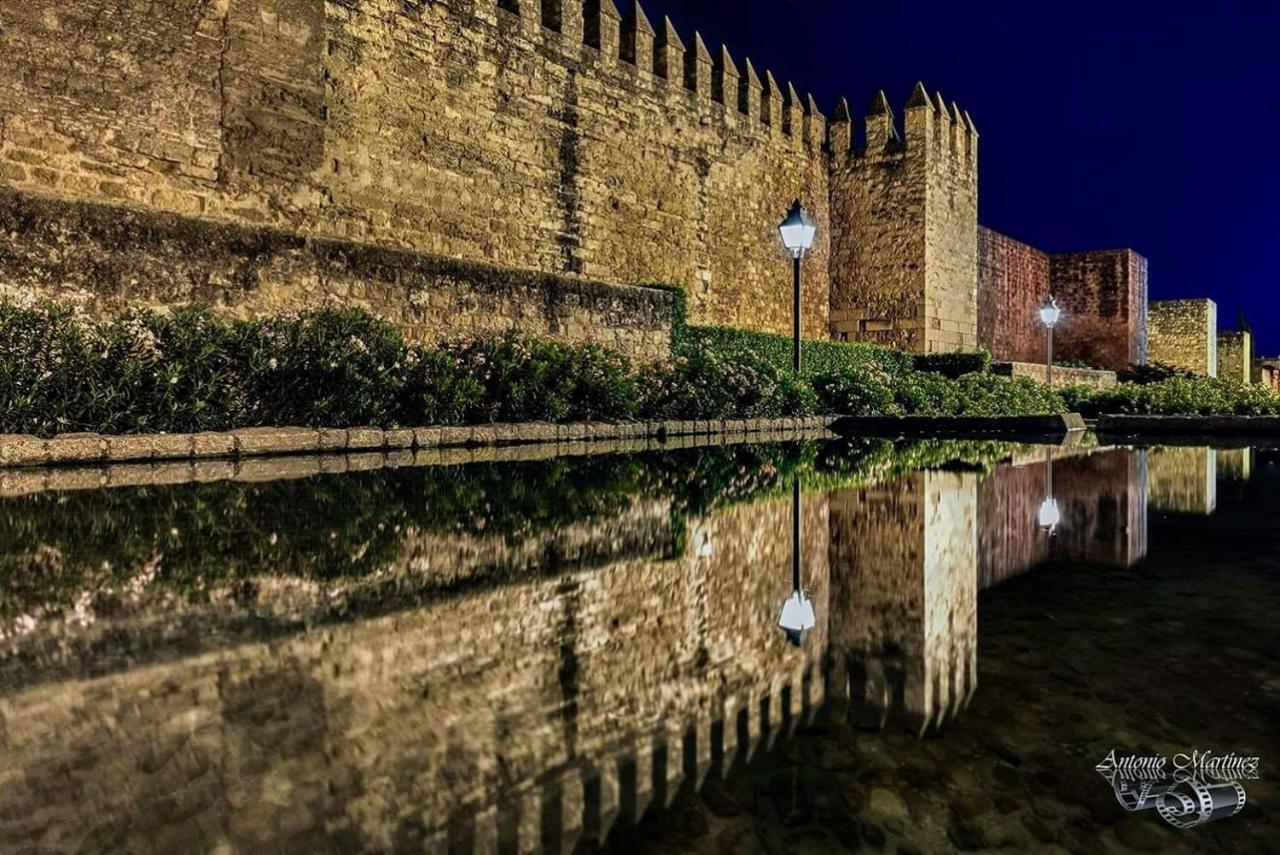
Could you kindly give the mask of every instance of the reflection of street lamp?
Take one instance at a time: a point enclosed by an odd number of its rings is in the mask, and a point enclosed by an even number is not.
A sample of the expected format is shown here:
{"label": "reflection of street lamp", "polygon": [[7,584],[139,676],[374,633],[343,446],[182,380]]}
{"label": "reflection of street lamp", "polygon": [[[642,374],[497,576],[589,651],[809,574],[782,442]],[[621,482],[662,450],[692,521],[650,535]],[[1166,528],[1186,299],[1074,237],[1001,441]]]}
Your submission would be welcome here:
{"label": "reflection of street lamp", "polygon": [[797,198],[783,222],[778,226],[783,245],[793,257],[793,367],[796,373],[800,372],[801,324],[800,308],[801,286],[801,260],[806,252],[811,248],[817,231],[816,223],[803,208]]}
{"label": "reflection of street lamp", "polygon": [[1054,327],[1061,317],[1061,311],[1051,294],[1039,310],[1039,316],[1047,331],[1047,368],[1046,381],[1049,386],[1053,386],[1053,333]]}
{"label": "reflection of street lamp", "polygon": [[803,592],[801,586],[800,561],[801,528],[800,515],[801,493],[798,474],[793,476],[792,574],[793,592],[783,604],[778,621],[779,627],[783,629],[789,642],[796,646],[800,646],[807,631],[817,625],[812,603]]}
{"label": "reflection of street lamp", "polygon": [[1046,497],[1040,505],[1037,516],[1038,527],[1051,536],[1055,534],[1061,519],[1060,509],[1056,499],[1053,494],[1052,449],[1046,446]]}

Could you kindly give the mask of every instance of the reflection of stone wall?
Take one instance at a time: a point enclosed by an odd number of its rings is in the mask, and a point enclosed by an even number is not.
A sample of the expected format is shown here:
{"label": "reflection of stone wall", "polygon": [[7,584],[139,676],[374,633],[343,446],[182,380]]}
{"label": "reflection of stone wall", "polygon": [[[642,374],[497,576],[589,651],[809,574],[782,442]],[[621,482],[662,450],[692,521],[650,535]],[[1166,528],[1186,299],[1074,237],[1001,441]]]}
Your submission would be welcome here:
{"label": "reflection of stone wall", "polygon": [[900,716],[917,732],[942,723],[961,708],[976,686],[977,475],[925,471],[873,489],[834,491],[831,500],[831,592],[831,692],[851,695],[854,716],[882,724],[891,716]]}
{"label": "reflection of stone wall", "polygon": [[1177,513],[1212,514],[1216,507],[1217,455],[1213,449],[1202,447],[1160,447],[1148,451],[1149,467],[1149,487],[1148,496],[1150,507],[1154,510]]}
{"label": "reflection of stone wall", "polygon": [[1217,307],[1213,301],[1188,299],[1151,302],[1149,309],[1149,361],[1162,363],[1189,371],[1202,376],[1217,377]]}
{"label": "reflection of stone wall", "polygon": [[1053,495],[1057,499],[1063,520],[1052,538],[1037,528],[1037,511],[1047,492],[1047,469],[1042,459],[996,468],[979,486],[979,589],[983,589],[1025,572],[1051,558],[1091,562],[1126,568],[1145,557],[1147,545],[1146,483],[1147,475],[1145,454],[1127,449],[1111,449],[1084,454],[1056,457],[1053,462]]}
{"label": "reflection of stone wall", "polygon": [[[826,498],[815,494],[804,498],[804,582],[815,602],[820,624],[801,650],[788,646],[776,626],[777,611],[790,589],[790,497],[729,507],[693,524],[684,553],[674,559],[625,555],[601,567],[533,577],[385,615],[329,625],[269,644],[253,641],[142,668],[121,667],[98,677],[37,685],[0,697],[0,740],[7,762],[0,800],[7,844],[131,851],[314,849],[337,842],[347,850],[440,847],[534,850],[545,840],[572,842],[584,831],[598,835],[620,814],[636,816],[655,798],[669,798],[681,778],[749,754],[767,737],[822,700],[822,680],[816,667],[825,646],[828,544]],[[428,568],[466,551],[446,544],[437,556],[420,540],[413,560]],[[181,650],[182,623],[173,622],[169,647]],[[130,634],[122,630],[114,643],[127,646]]]}
{"label": "reflection of stone wall", "polygon": [[1248,481],[1252,475],[1254,448],[1216,449],[1216,470],[1220,479],[1241,482]]}

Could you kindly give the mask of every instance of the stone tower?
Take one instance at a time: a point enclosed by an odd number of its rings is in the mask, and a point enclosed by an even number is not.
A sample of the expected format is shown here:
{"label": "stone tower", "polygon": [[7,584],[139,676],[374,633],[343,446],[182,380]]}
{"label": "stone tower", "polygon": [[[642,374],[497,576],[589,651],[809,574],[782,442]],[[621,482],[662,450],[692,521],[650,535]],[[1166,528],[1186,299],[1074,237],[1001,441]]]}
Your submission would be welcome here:
{"label": "stone tower", "polygon": [[904,134],[900,137],[893,112],[883,90],[874,97],[865,119],[865,145],[860,149],[853,145],[852,123],[847,104],[842,102],[830,126],[832,163],[830,171],[831,251],[831,330],[834,338],[888,345],[917,353],[976,349],[978,345],[977,306],[978,264],[977,229],[977,132],[968,114],[917,84],[905,107]]}

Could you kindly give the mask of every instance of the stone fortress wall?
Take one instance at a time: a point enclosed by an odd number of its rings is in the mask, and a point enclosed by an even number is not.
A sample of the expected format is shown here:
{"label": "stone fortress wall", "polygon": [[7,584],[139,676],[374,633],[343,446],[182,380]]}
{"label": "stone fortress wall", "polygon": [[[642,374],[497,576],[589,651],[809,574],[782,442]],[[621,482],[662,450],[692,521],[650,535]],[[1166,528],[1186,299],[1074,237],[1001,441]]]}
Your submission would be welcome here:
{"label": "stone fortress wall", "polygon": [[1046,360],[1046,333],[1037,313],[1046,296],[1053,295],[1064,312],[1055,333],[1055,361],[1075,361],[1115,371],[1146,361],[1148,275],[1146,259],[1131,250],[1049,254],[982,226],[979,230],[979,338],[996,360],[1044,364]]}
{"label": "stone fortress wall", "polygon": [[1148,355],[1150,360],[1189,371],[1200,376],[1218,377],[1218,334],[1217,305],[1210,299],[1185,299],[1152,302],[1149,311],[1149,346]]}
{"label": "stone fortress wall", "polygon": [[[694,320],[778,331],[791,329],[790,269],[774,228],[793,198],[803,198],[821,226],[807,269],[804,321],[809,332],[825,335],[828,319],[825,121],[811,99],[720,49],[713,55],[697,34],[683,40],[669,20],[654,28],[637,7],[624,19],[610,4],[513,2],[343,3],[320,0],[241,0],[181,3],[158,14],[150,4],[96,0],[73,6],[40,0],[0,12],[0,181],[22,191],[160,211],[244,226],[270,225],[307,238],[340,239],[525,270],[621,283],[678,282],[687,286]],[[81,282],[89,292],[127,288],[133,264],[123,262]],[[218,295],[227,303],[258,305],[230,286]],[[270,283],[275,302],[292,300],[285,287]]]}
{"label": "stone fortress wall", "polygon": [[619,12],[611,0],[374,0],[182,0],[159,9],[140,0],[33,1],[0,9],[0,224],[10,239],[0,251],[0,294],[68,297],[101,314],[136,304],[208,303],[243,317],[309,307],[329,298],[370,308],[424,341],[516,328],[563,339],[599,341],[647,360],[664,352],[675,308],[670,296],[632,287],[662,282],[683,286],[694,322],[789,333],[791,313],[789,262],[774,227],[794,198],[803,200],[819,224],[817,243],[806,261],[801,314],[806,335],[883,343],[918,353],[987,347],[1000,360],[1039,362],[1044,340],[1033,309],[1052,290],[1065,309],[1058,357],[1114,370],[1146,359],[1147,261],[1130,250],[1049,255],[977,226],[978,132],[967,111],[918,85],[905,101],[901,125],[883,91],[872,100],[859,135],[847,102],[840,101],[829,124],[812,97],[666,21],[652,22],[634,1]]}
{"label": "stone fortress wall", "polygon": [[1253,355],[1252,336],[1249,331],[1228,331],[1220,330],[1216,336],[1218,378],[1245,384],[1253,383]]}

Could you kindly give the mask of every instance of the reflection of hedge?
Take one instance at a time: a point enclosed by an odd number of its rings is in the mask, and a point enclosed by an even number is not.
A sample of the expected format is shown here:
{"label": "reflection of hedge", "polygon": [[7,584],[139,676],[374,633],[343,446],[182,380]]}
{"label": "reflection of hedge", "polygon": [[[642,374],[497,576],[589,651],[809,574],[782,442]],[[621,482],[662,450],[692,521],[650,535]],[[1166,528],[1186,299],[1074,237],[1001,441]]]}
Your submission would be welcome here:
{"label": "reflection of hedge", "polygon": [[402,553],[407,530],[446,535],[500,535],[514,543],[573,523],[617,516],[643,498],[668,498],[673,503],[673,548],[679,550],[686,520],[719,506],[785,493],[796,475],[809,490],[854,486],[914,469],[956,463],[983,465],[1008,454],[1009,446],[998,443],[929,441],[898,446],[879,438],[837,443],[763,444],[535,462],[396,469],[265,483],[220,482],[171,486],[42,493],[0,501],[0,620],[45,610],[68,609],[83,592],[119,591],[134,584],[196,600],[260,576],[290,577],[346,585],[392,564]]}

